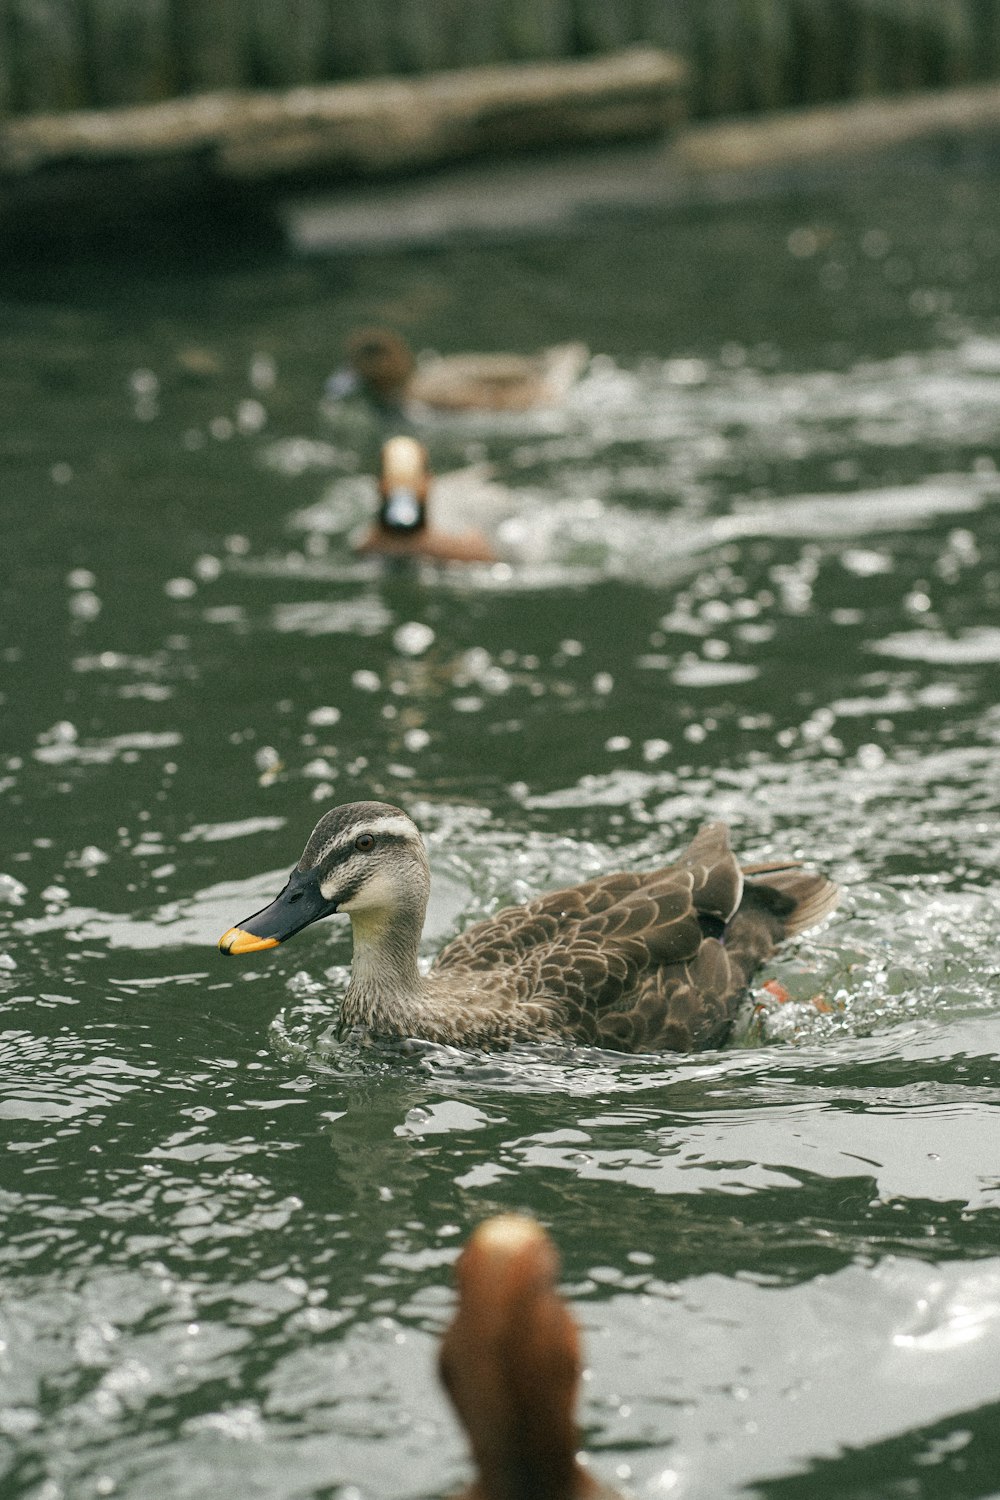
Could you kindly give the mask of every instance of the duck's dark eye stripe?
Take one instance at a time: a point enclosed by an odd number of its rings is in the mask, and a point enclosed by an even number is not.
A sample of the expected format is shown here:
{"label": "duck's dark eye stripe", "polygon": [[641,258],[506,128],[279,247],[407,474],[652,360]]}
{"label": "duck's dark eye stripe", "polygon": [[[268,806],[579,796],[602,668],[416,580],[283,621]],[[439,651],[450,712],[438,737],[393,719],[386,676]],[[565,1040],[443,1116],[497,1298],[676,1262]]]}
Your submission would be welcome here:
{"label": "duck's dark eye stripe", "polygon": [[[321,869],[325,875],[351,859],[358,851],[356,840],[352,838],[350,842],[318,859],[315,864],[304,862],[309,854],[309,848],[296,868],[301,874],[314,869]],[[413,840],[402,834],[386,832],[378,834],[378,843],[384,847],[392,845],[412,845]]]}

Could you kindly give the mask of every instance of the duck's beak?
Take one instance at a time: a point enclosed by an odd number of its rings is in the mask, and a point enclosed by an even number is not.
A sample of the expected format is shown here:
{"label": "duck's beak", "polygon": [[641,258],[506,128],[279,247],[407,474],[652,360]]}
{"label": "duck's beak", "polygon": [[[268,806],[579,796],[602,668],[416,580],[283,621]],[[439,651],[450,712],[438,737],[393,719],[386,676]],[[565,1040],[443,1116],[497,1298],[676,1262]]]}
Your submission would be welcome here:
{"label": "duck's beak", "polygon": [[219,940],[219,948],[226,955],[237,955],[264,950],[276,946],[320,918],[337,911],[337,902],[324,898],[316,871],[303,873],[295,870],[279,896],[268,906],[229,929]]}

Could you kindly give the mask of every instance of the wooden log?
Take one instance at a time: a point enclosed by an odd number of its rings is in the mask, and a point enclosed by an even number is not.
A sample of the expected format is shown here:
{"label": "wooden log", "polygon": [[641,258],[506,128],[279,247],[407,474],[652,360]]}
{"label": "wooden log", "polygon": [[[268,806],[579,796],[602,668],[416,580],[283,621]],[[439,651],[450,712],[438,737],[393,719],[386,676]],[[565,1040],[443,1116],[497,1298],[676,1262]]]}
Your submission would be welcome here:
{"label": "wooden log", "polygon": [[87,67],[90,102],[100,107],[149,102],[171,97],[177,92],[180,82],[172,31],[170,0],[145,0],[141,6],[130,0],[86,0],[83,8],[84,26],[87,42]]}
{"label": "wooden log", "polygon": [[404,170],[491,151],[625,139],[656,134],[683,118],[687,69],[678,58],[649,48],[622,54],[579,61],[464,70],[412,80],[388,79],[270,93],[204,95],[135,109],[42,116],[9,122],[0,132],[0,177],[27,174],[62,161],[81,165],[123,161],[187,160],[218,179],[250,183],[311,171],[344,175],[367,175]]}
{"label": "wooden log", "polygon": [[683,171],[694,174],[768,173],[809,163],[823,164],[839,159],[852,162],[862,154],[894,151],[928,140],[959,140],[980,135],[991,138],[1000,130],[1000,83],[987,83],[970,87],[874,100],[857,100],[793,111],[783,111],[754,120],[712,121],[680,132],[670,147],[671,160]]}
{"label": "wooden log", "polygon": [[191,93],[246,86],[251,84],[249,30],[245,0],[173,0],[174,29],[178,54],[178,69],[181,91]]}
{"label": "wooden log", "polygon": [[405,81],[398,79],[344,86],[337,90],[300,91],[292,100],[254,101],[254,109],[219,141],[218,159],[227,176],[254,179],[317,168],[362,175],[398,171],[438,161],[500,151],[656,134],[680,119],[684,108],[685,66],[667,54],[638,49],[630,53],[576,62],[468,70]]}
{"label": "wooden log", "polygon": [[77,5],[71,0],[10,0],[8,33],[11,40],[14,109],[21,113],[78,109],[88,102],[85,41]]}

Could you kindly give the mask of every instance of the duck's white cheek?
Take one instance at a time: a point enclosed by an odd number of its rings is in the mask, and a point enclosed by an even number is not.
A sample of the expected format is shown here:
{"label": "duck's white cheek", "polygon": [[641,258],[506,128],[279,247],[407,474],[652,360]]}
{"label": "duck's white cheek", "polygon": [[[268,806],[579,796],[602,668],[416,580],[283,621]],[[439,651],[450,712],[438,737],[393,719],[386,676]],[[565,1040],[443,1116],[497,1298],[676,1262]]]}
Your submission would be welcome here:
{"label": "duck's white cheek", "polygon": [[[373,871],[353,897],[341,903],[340,909],[346,912],[354,912],[379,908],[394,907],[398,901],[398,894],[392,881],[385,871]],[[333,891],[328,899],[335,899],[337,894]],[[344,880],[341,885],[349,885],[350,881]]]}

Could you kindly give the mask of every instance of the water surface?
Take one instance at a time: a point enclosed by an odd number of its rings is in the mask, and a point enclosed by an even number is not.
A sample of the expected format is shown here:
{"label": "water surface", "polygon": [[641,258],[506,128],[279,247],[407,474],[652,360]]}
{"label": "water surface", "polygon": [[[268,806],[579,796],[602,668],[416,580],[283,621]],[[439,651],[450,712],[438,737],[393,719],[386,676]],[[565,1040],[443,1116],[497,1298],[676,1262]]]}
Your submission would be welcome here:
{"label": "water surface", "polygon": [[[431,1373],[460,1241],[490,1211],[528,1208],[552,1227],[587,1344],[582,1424],[595,1469],[641,1495],[994,1494],[1000,1397],[1000,1203],[996,928],[1000,625],[1000,201],[994,180],[944,170],[864,179],[777,201],[597,225],[570,238],[303,262],[243,252],[113,266],[9,267],[1,338],[3,584],[0,938],[4,1232],[0,1246],[0,1436],[5,1496],[31,1498],[445,1496],[466,1474],[463,1443]],[[495,907],[594,872],[663,862],[708,818],[725,817],[746,857],[806,855],[845,883],[843,910],[771,966],[792,1001],[766,993],[732,1048],[692,1059],[521,1047],[508,1056],[336,1041],[335,1018],[350,959],[346,925],[330,920],[270,954],[223,963],[217,935],[273,895],[324,807],[373,795],[404,804],[425,830],[435,879],[426,950]],[[362,320],[402,325],[419,348],[512,347],[583,337],[596,356],[566,409],[527,417],[436,421],[426,434],[438,472],[469,467],[466,494],[498,536],[507,562],[468,573],[386,576],[348,546],[371,503],[372,422],[319,399],[345,330]]]}

